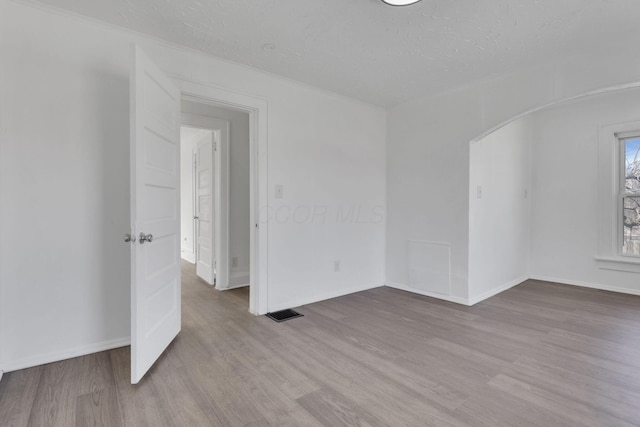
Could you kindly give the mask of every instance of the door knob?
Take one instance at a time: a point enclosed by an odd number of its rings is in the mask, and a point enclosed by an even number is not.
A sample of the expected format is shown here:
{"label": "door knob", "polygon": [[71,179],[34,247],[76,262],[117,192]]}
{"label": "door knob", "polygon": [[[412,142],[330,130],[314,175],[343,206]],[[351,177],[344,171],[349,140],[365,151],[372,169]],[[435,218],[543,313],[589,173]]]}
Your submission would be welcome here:
{"label": "door knob", "polygon": [[132,234],[127,233],[126,235],[125,233],[124,241],[128,243],[130,242],[133,243],[136,241],[136,237],[131,235]]}
{"label": "door knob", "polygon": [[151,234],[146,234],[146,235],[142,232],[141,231],[139,238],[140,245],[145,243],[145,241],[151,243],[153,239],[153,235]]}

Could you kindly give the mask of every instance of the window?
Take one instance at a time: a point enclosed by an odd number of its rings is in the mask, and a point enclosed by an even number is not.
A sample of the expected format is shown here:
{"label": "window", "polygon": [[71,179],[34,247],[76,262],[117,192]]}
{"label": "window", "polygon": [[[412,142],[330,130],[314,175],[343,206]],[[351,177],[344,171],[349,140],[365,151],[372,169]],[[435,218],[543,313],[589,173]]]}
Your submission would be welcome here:
{"label": "window", "polygon": [[640,132],[632,135],[618,135],[620,143],[621,167],[620,166],[621,177],[619,206],[621,206],[621,229],[619,232],[622,237],[621,248],[621,254],[625,256],[631,256],[640,257]]}
{"label": "window", "polygon": [[601,126],[599,130],[598,145],[598,238],[596,260],[600,269],[640,273],[640,121],[635,121]]}

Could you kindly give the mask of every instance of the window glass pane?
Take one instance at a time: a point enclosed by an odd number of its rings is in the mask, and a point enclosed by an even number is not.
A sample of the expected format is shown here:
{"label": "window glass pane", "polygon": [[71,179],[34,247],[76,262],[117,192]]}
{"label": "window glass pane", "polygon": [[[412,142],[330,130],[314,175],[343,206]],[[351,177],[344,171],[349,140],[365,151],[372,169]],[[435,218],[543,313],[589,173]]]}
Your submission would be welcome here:
{"label": "window glass pane", "polygon": [[640,256],[640,197],[623,197],[623,245],[622,254],[627,255]]}
{"label": "window glass pane", "polygon": [[625,169],[625,193],[633,193],[637,194],[640,193],[640,137],[636,137],[632,138],[626,139],[624,141]]}

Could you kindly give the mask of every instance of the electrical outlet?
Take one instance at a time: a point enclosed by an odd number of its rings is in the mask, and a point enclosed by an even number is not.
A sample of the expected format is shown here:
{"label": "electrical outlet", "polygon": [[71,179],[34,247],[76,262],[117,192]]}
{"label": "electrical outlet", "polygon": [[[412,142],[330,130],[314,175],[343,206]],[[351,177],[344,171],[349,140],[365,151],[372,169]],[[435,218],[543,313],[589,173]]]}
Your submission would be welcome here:
{"label": "electrical outlet", "polygon": [[236,256],[237,257],[232,257],[232,268],[234,268],[238,266],[238,257]]}
{"label": "electrical outlet", "polygon": [[340,262],[341,261],[337,260],[335,261],[334,262],[334,272],[339,272],[340,270],[341,264],[340,266]]}
{"label": "electrical outlet", "polygon": [[283,185],[279,184],[275,185],[275,198],[280,199],[284,198],[283,197]]}
{"label": "electrical outlet", "polygon": [[482,186],[477,186],[477,199],[481,199],[482,198],[482,194],[483,190],[482,191]]}

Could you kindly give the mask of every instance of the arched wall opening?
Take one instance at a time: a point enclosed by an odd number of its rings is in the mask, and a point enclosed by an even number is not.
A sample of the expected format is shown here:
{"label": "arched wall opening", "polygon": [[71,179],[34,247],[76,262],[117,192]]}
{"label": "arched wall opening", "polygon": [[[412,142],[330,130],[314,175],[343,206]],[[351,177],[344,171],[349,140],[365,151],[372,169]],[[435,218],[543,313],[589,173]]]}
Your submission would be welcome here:
{"label": "arched wall opening", "polygon": [[[639,61],[629,57],[601,57],[581,56],[566,58],[562,62],[525,68],[433,96],[421,98],[389,108],[387,114],[387,142],[386,171],[387,201],[385,282],[388,286],[463,304],[473,303],[477,295],[470,295],[469,248],[470,141],[475,141],[514,120],[540,110],[571,100],[640,86],[638,79]],[[437,272],[444,277],[440,282],[448,282],[448,288],[432,286],[429,282],[419,283],[411,273],[421,268]],[[448,248],[448,257],[430,257],[415,253],[414,243]],[[624,67],[611,66],[617,63],[626,63]]]}
{"label": "arched wall opening", "polygon": [[631,85],[594,92],[533,110],[516,118],[471,142],[469,164],[469,303],[473,304],[520,283],[529,278],[636,294],[640,294],[639,264],[632,259],[624,265],[603,264],[598,258],[599,232],[603,199],[598,190],[602,185],[602,130],[612,125],[640,122],[640,88]]}

